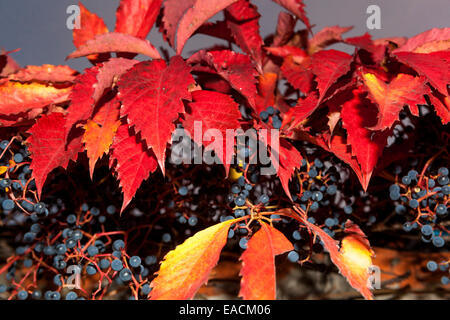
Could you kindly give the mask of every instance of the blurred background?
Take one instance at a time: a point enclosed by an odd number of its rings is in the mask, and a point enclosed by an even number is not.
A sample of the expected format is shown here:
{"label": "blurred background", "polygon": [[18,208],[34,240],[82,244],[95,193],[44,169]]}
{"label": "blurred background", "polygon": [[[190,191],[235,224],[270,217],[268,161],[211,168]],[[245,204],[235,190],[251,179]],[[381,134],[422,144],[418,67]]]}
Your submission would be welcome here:
{"label": "blurred background", "polygon": [[[337,25],[355,27],[346,36],[357,36],[368,32],[375,38],[401,36],[409,37],[434,27],[440,28],[449,26],[450,11],[449,0],[305,0],[306,8],[311,24],[315,25],[312,31],[317,32],[323,27]],[[66,21],[68,17],[66,10],[69,5],[79,3],[74,0],[42,0],[38,1],[22,0],[0,0],[0,49],[11,50],[22,48],[12,56],[20,65],[67,64],[79,71],[91,65],[83,58],[65,62],[65,57],[74,50],[71,31],[66,28]],[[278,14],[283,9],[270,0],[254,0],[262,17],[259,21],[263,38],[275,30]],[[114,30],[115,20],[115,12],[120,0],[83,0],[83,4],[91,11],[102,17],[110,30]],[[183,53],[184,57],[201,47],[208,47],[216,43],[221,44],[220,40],[201,35],[196,35],[187,42]],[[367,7],[373,4],[378,5],[381,10],[381,30],[367,30],[366,21],[369,16],[366,12]],[[155,46],[169,48],[162,38],[159,32],[154,28],[148,38]],[[336,45],[338,49],[348,51],[353,49],[343,45]],[[300,21],[297,26],[299,30],[304,27]],[[169,49],[170,54],[174,54],[173,50]],[[222,18],[219,14],[216,18]]]}

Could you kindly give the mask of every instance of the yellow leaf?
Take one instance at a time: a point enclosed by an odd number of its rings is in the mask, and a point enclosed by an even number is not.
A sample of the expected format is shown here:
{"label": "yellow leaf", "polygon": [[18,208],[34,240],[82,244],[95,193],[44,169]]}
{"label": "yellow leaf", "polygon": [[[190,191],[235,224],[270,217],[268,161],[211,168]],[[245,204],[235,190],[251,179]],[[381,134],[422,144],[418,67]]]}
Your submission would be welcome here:
{"label": "yellow leaf", "polygon": [[369,248],[356,238],[352,236],[348,236],[343,239],[341,243],[341,247],[340,251],[343,259],[348,266],[356,272],[367,273],[368,268],[372,265],[372,252]]}
{"label": "yellow leaf", "polygon": [[6,166],[0,166],[0,174],[4,174],[8,169],[8,167]]}
{"label": "yellow leaf", "polygon": [[222,249],[226,243],[229,227],[241,219],[233,219],[214,225],[195,234],[166,255],[157,274],[151,285],[153,289],[151,295],[151,300],[184,300],[193,298],[198,289],[207,281],[208,276],[212,269],[217,263]]}

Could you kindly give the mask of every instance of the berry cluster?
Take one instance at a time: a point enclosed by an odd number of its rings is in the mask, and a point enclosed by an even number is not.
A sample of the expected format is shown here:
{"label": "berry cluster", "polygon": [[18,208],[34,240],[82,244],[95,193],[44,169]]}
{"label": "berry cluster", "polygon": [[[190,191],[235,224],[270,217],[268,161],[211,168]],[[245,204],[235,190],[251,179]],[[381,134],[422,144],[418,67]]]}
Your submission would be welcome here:
{"label": "berry cluster", "polygon": [[399,177],[398,181],[389,187],[389,198],[395,202],[395,212],[400,215],[405,215],[409,221],[405,222],[403,226],[404,231],[409,232],[415,229],[420,229],[422,242],[431,243],[436,247],[441,248],[445,246],[445,236],[448,236],[448,231],[442,223],[448,217],[448,204],[450,191],[449,176],[448,178],[449,170],[445,167],[440,167],[434,174],[427,166],[423,173],[419,174],[416,170],[410,170],[406,175]]}

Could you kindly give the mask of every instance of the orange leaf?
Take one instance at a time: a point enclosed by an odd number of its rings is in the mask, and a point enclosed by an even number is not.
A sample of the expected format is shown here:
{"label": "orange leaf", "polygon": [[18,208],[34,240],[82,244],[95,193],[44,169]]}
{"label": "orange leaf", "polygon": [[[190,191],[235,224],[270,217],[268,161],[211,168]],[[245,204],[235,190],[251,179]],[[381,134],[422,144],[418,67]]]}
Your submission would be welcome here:
{"label": "orange leaf", "polygon": [[16,73],[9,76],[8,79],[21,82],[29,82],[33,81],[51,83],[55,83],[74,82],[75,79],[78,72],[74,70],[67,66],[57,65],[58,66],[53,65],[45,64],[40,66],[36,66],[30,65],[25,68],[20,70]]}
{"label": "orange leaf", "polygon": [[275,256],[283,253],[287,251],[293,250],[293,245],[281,232],[265,223],[261,223],[261,229],[256,232],[249,241],[247,250],[241,255],[242,264],[241,275],[242,275],[240,295],[246,300],[276,300],[276,289]]}
{"label": "orange leaf", "polygon": [[4,115],[17,114],[25,112],[32,109],[43,108],[48,105],[60,103],[68,100],[71,91],[71,87],[59,88],[49,85],[37,83],[30,83],[24,84],[11,81],[0,82],[0,114]]}
{"label": "orange leaf", "polygon": [[92,178],[96,162],[106,153],[108,153],[110,147],[113,141],[114,136],[120,124],[119,117],[119,110],[120,104],[117,99],[112,99],[100,108],[99,112],[94,116],[92,120],[88,120],[85,126],[85,131],[83,139],[89,160],[89,167],[91,178]]}
{"label": "orange leaf", "polygon": [[151,285],[153,289],[151,295],[151,300],[184,300],[193,298],[200,286],[206,282],[209,274],[218,261],[220,256],[220,252],[226,243],[229,227],[240,219],[233,219],[214,225],[195,234],[166,255],[157,274]]}
{"label": "orange leaf", "polygon": [[341,274],[345,277],[352,287],[359,291],[366,299],[371,300],[373,299],[372,293],[368,287],[369,269],[368,269],[372,264],[372,251],[367,245],[365,238],[358,234],[352,234],[347,236],[342,240],[341,247],[339,248],[336,240],[332,238],[323,230],[319,227],[305,220],[304,222],[313,233],[320,237],[324,245],[324,248],[329,252],[331,260],[338,268]]}
{"label": "orange leaf", "polygon": [[269,106],[273,106],[275,103],[275,92],[277,81],[277,74],[269,72],[263,74],[258,77],[258,94],[255,99],[255,105],[256,103],[255,111],[258,116],[261,111],[265,110]]}

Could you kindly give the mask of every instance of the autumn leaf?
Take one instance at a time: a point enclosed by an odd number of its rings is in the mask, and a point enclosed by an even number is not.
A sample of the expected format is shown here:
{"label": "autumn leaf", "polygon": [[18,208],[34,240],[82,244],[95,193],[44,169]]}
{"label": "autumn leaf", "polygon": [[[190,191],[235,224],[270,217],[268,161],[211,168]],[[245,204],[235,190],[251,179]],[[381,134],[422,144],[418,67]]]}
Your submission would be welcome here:
{"label": "autumn leaf", "polygon": [[317,84],[320,94],[318,103],[320,103],[326,95],[329,88],[342,76],[349,72],[351,62],[353,58],[349,55],[343,52],[338,51],[334,50],[324,50],[318,52],[312,56],[312,71],[316,77],[315,80]]}
{"label": "autumn leaf", "polygon": [[438,90],[445,95],[450,95],[447,86],[450,82],[450,51],[439,51],[437,52],[432,52],[427,54],[423,53],[397,52],[395,54],[399,61],[414,69],[418,74],[424,77]]}
{"label": "autumn leaf", "polygon": [[392,52],[395,54],[401,52],[426,53],[429,53],[439,51],[445,51],[450,49],[450,28],[433,28],[408,39],[405,44],[404,44],[397,49]]}
{"label": "autumn leaf", "polygon": [[125,34],[113,32],[101,34],[90,40],[89,40],[84,44],[78,47],[78,49],[65,58],[70,59],[77,58],[94,54],[115,52],[126,53],[131,53],[142,54],[155,59],[160,59],[161,57],[159,53],[149,41]]}
{"label": "autumn leaf", "polygon": [[214,139],[219,139],[212,141],[204,141],[204,137],[199,137],[201,141],[194,141],[199,145],[203,144],[206,150],[214,150],[216,155],[224,165],[227,177],[229,171],[231,160],[234,154],[234,145],[227,146],[227,142],[225,138],[227,129],[235,130],[241,127],[238,120],[241,116],[238,104],[228,95],[212,91],[198,90],[192,92],[192,102],[189,103],[190,111],[185,114],[184,128],[192,135],[196,129],[195,124],[200,125],[204,134],[208,130],[214,130],[214,133],[220,132],[222,139],[213,134]]}
{"label": "autumn leaf", "polygon": [[[76,48],[79,48],[84,45],[88,41],[95,38],[98,35],[107,33],[108,29],[103,20],[95,14],[90,12],[81,2],[79,2],[80,14],[80,28],[73,28],[73,42]],[[91,55],[87,58],[94,63],[99,60],[104,60],[108,59],[109,55],[107,54],[100,55]]]}
{"label": "autumn leaf", "polygon": [[355,37],[348,38],[344,39],[344,43],[354,46],[360,50],[364,50],[368,52],[370,56],[374,63],[378,64],[382,63],[385,56],[386,46],[390,43],[386,41],[377,42],[372,40],[372,38],[370,34],[366,32],[364,35]]}
{"label": "autumn leaf", "polygon": [[240,220],[238,219],[233,219],[215,225],[200,231],[170,252],[165,256],[156,277],[151,284],[152,290],[150,296],[151,300],[184,300],[193,298],[198,289],[207,281],[209,274],[218,261],[220,256],[220,252],[226,243],[229,227]]}
{"label": "autumn leaf", "polygon": [[97,160],[101,158],[103,154],[107,154],[112,143],[116,132],[120,125],[119,116],[119,111],[120,103],[117,98],[113,98],[101,106],[99,110],[94,116],[92,120],[88,120],[85,126],[85,132],[83,137],[83,141],[89,160],[89,169],[91,178],[92,178]]}
{"label": "autumn leaf", "polygon": [[332,261],[338,268],[341,274],[345,277],[352,287],[359,291],[367,300],[372,300],[373,296],[368,286],[369,269],[372,265],[372,253],[371,248],[366,246],[366,243],[361,240],[361,236],[349,235],[342,240],[340,249],[337,242],[337,241],[333,239],[324,231],[319,227],[305,220],[303,221],[309,229],[321,239],[324,247],[329,254]]}
{"label": "autumn leaf", "polygon": [[262,222],[261,227],[250,239],[248,242],[247,248],[241,256],[242,266],[240,273],[242,277],[241,282],[241,287],[239,295],[245,300],[276,300],[276,281],[275,256],[294,249],[292,244],[281,232],[267,224]]}
{"label": "autumn leaf", "polygon": [[370,179],[376,164],[384,149],[389,131],[373,133],[368,127],[373,127],[377,114],[376,109],[362,98],[364,91],[360,88],[353,91],[353,98],[343,104],[341,115],[343,122],[343,126],[347,131],[347,143],[351,145],[352,149],[352,155],[356,156],[357,161],[360,165],[363,181],[361,181],[364,190],[367,190]]}
{"label": "autumn leaf", "polygon": [[278,16],[277,26],[272,45],[273,47],[282,46],[287,44],[294,32],[295,27],[296,23],[296,19],[290,14],[286,12],[281,11]]}
{"label": "autumn leaf", "polygon": [[276,73],[267,72],[258,76],[258,94],[255,99],[256,106],[254,109],[258,117],[262,111],[267,109],[267,107],[275,105],[275,96],[277,81],[278,78]]}
{"label": "autumn leaf", "polygon": [[185,112],[184,106],[182,100],[191,100],[191,95],[188,88],[195,83],[189,68],[180,56],[174,56],[170,61],[169,67],[163,60],[148,61],[137,64],[130,70],[122,76],[118,83],[119,91],[119,98],[122,102],[121,113],[122,117],[126,116],[129,124],[135,128],[136,133],[140,132],[144,141],[154,152],[160,167],[164,174],[164,164],[167,145],[171,139],[172,132],[175,128],[174,121],[178,119],[179,115]]}
{"label": "autumn leaf", "polygon": [[282,125],[282,128],[289,130],[296,127],[308,117],[315,111],[318,105],[318,98],[316,94],[312,93],[305,98],[306,99],[299,98],[297,102],[296,106],[293,107],[285,114]]}
{"label": "autumn leaf", "polygon": [[69,160],[76,161],[78,154],[82,149],[81,139],[82,139],[81,130],[73,131],[66,145],[65,129],[64,131],[66,121],[62,113],[53,112],[49,115],[45,115],[38,119],[35,125],[32,126],[28,132],[30,135],[26,142],[29,146],[32,160],[30,166],[32,173],[32,177],[34,178],[38,195],[40,197],[43,187],[48,175],[55,169],[59,167],[67,168]]}
{"label": "autumn leaf", "polygon": [[84,74],[78,76],[71,95],[71,103],[68,109],[68,115],[66,125],[67,135],[75,123],[85,123],[92,115],[97,104],[105,93],[107,93],[122,74],[133,67],[139,61],[120,58],[112,58],[106,62],[85,70]]}
{"label": "autumn leaf", "polygon": [[296,169],[300,168],[301,164],[302,157],[300,153],[288,140],[284,139],[280,139],[279,142],[278,151],[272,141],[268,142],[271,147],[271,155],[272,165],[275,166],[279,178],[283,188],[289,198],[289,199],[293,200],[289,188],[289,182]]}
{"label": "autumn leaf", "polygon": [[243,95],[249,102],[250,106],[255,107],[255,97],[257,93],[256,80],[257,72],[248,56],[227,50],[215,51],[207,51],[202,50],[189,58],[188,63],[195,64],[206,63],[216,71],[218,75],[227,80],[232,87]]}
{"label": "autumn leaf", "polygon": [[57,66],[45,64],[41,66],[28,66],[9,76],[8,79],[10,80],[22,82],[31,82],[35,81],[37,82],[58,83],[64,83],[66,82],[73,83],[78,73],[76,70],[74,70],[67,66]]}
{"label": "autumn leaf", "polygon": [[[182,51],[186,42],[196,30],[199,27],[206,21],[230,5],[239,0],[197,0],[191,4],[182,15],[179,21],[175,23],[178,27],[176,37],[176,50],[177,54],[181,54]],[[166,7],[170,5],[170,1],[166,1]],[[171,5],[177,6],[178,2]]]}
{"label": "autumn leaf", "polygon": [[293,61],[300,60],[300,61],[307,60],[304,58],[308,58],[308,54],[303,50],[295,46],[289,45],[283,45],[285,46],[275,47],[274,46],[266,48],[266,52],[267,51],[271,54],[276,56],[285,58],[291,56],[292,56]]}
{"label": "autumn leaf", "polygon": [[444,125],[450,122],[450,98],[449,96],[445,96],[434,90],[431,90],[431,93],[428,95],[437,115],[440,117],[441,121]]}
{"label": "autumn leaf", "polygon": [[289,83],[295,88],[306,94],[310,93],[313,88],[313,78],[314,76],[311,70],[311,60],[309,57],[304,59],[301,63],[296,63],[293,56],[288,56],[284,61],[281,67],[281,71],[283,75]]}
{"label": "autumn leaf", "polygon": [[427,92],[423,78],[416,77],[406,74],[399,74],[388,84],[379,79],[375,74],[369,73],[363,73],[362,79],[369,92],[369,96],[373,102],[378,106],[378,119],[377,123],[374,127],[370,127],[371,130],[381,130],[390,129],[395,122],[399,119],[399,113],[406,104],[414,115],[419,117],[418,104],[427,104],[424,96]]}
{"label": "autumn leaf", "polygon": [[225,11],[225,17],[227,24],[236,43],[243,51],[251,56],[262,71],[263,50],[262,52],[263,41],[260,35],[259,28],[259,20],[260,16],[255,5],[251,4],[248,0],[239,0],[228,7]]}
{"label": "autumn leaf", "polygon": [[354,28],[350,26],[351,27],[330,26],[332,27],[326,27],[322,29],[318,32],[309,40],[308,45],[308,53],[313,54],[321,50],[330,45],[343,41],[342,35]]}
{"label": "autumn leaf", "polygon": [[111,58],[106,62],[102,63],[99,67],[98,72],[96,76],[96,82],[94,92],[92,95],[95,103],[99,101],[103,94],[111,89],[121,76],[139,62],[138,60],[133,60],[122,58]]}
{"label": "autumn leaf", "polygon": [[76,123],[85,121],[90,118],[94,111],[95,103],[93,96],[95,91],[97,80],[97,76],[99,68],[96,66],[85,70],[85,72],[77,77],[70,96],[71,103],[68,109],[67,118],[65,122],[65,128],[66,136],[69,135],[72,128]]}
{"label": "autumn leaf", "polygon": [[155,22],[161,8],[162,0],[121,0],[121,1],[116,13],[116,25],[115,32],[127,34],[134,36],[141,39],[145,39],[150,31]]}
{"label": "autumn leaf", "polygon": [[150,174],[156,171],[158,164],[155,156],[152,151],[147,149],[143,142],[138,140],[137,136],[130,132],[130,127],[125,124],[119,127],[115,135],[111,146],[112,152],[110,156],[110,165],[114,166],[114,170],[120,183],[124,197],[121,212],[128,206],[142,182],[148,178]]}
{"label": "autumn leaf", "polygon": [[0,55],[0,78],[3,77],[7,77],[7,76],[16,72],[21,69],[19,65],[14,59],[9,56],[8,52],[4,53],[3,50]]}
{"label": "autumn leaf", "polygon": [[33,109],[43,108],[51,104],[58,104],[67,101],[71,92],[72,88],[67,86],[61,88],[50,85],[35,82],[25,83],[5,80],[0,80],[0,114],[5,115],[10,115],[23,113]]}
{"label": "autumn leaf", "polygon": [[298,18],[303,22],[308,29],[312,29],[308,18],[305,11],[305,5],[302,0],[272,0],[282,6],[286,9],[291,12]]}

